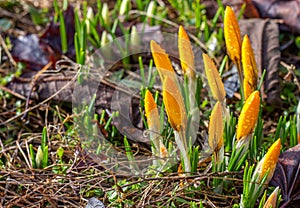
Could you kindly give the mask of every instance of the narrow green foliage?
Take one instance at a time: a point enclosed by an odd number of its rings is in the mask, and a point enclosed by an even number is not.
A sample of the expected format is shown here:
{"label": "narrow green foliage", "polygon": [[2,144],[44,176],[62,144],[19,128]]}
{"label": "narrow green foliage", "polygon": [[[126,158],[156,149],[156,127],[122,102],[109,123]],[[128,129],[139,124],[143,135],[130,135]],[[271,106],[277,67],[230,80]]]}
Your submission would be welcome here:
{"label": "narrow green foliage", "polygon": [[42,168],[46,168],[48,165],[48,158],[49,156],[48,153],[49,155],[48,150],[48,146],[44,146],[46,147],[43,149],[43,157],[42,164]]}
{"label": "narrow green foliage", "polygon": [[198,164],[199,158],[199,146],[193,147],[193,145],[190,149],[189,153],[189,157],[191,162],[191,171],[192,173],[196,173],[197,171]]}
{"label": "narrow green foliage", "polygon": [[44,150],[47,144],[47,127],[44,127],[42,132],[42,136],[41,145],[42,150]]}
{"label": "narrow green foliage", "polygon": [[144,4],[143,0],[136,0],[137,9],[141,11],[145,10],[144,9]]}
{"label": "narrow green foliage", "polygon": [[66,28],[64,18],[63,12],[61,10],[59,13],[60,26],[60,30],[61,44],[62,51],[63,53],[67,53],[68,49],[67,36]]}
{"label": "narrow green foliage", "polygon": [[225,152],[230,152],[233,148],[233,142],[235,138],[236,124],[236,117],[233,116],[233,113],[231,113],[230,117],[229,122],[225,122],[224,133],[224,140]]}
{"label": "narrow green foliage", "polygon": [[237,18],[239,20],[242,18],[246,7],[246,3],[243,3],[238,15]]}
{"label": "narrow green foliage", "polygon": [[48,163],[48,152],[47,137],[47,128],[45,127],[43,128],[42,137],[41,145],[42,155],[43,155],[42,158],[42,166],[40,167],[44,168],[47,167]]}
{"label": "narrow green foliage", "polygon": [[233,150],[229,161],[228,168],[227,166],[228,171],[238,171],[241,166],[245,160],[248,152],[247,150],[244,154],[244,145],[242,146],[238,149],[236,149],[236,145],[234,145]]}
{"label": "narrow green foliage", "polygon": [[290,137],[289,144],[290,142],[290,147],[293,147],[297,145],[298,143],[297,128],[297,126],[296,115],[292,117],[291,116],[289,123],[290,124],[289,127],[289,133]]}
{"label": "narrow green foliage", "polygon": [[35,154],[34,151],[33,146],[31,143],[29,146],[30,157],[31,159],[32,168],[36,168]]}
{"label": "narrow green foliage", "polygon": [[225,10],[222,0],[217,0],[218,7],[220,8],[221,12],[220,12],[223,18],[225,14]]}
{"label": "narrow green foliage", "polygon": [[267,171],[265,175],[263,177],[260,182],[256,181],[258,180],[258,176],[256,173],[254,176],[255,165],[251,165],[251,166],[246,162],[244,170],[243,185],[243,193],[241,198],[240,205],[241,207],[245,207],[254,208],[257,200],[260,195],[265,187],[265,182],[267,178],[269,171]]}
{"label": "narrow green foliage", "polygon": [[57,0],[53,0],[53,7],[55,12],[54,15],[54,21],[55,23],[58,22],[59,12],[60,14],[60,8],[59,8]]}
{"label": "narrow green foliage", "polygon": [[128,160],[130,161],[134,161],[134,158],[132,150],[128,141],[125,135],[124,138],[124,143],[126,155]]}
{"label": "narrow green foliage", "polygon": [[138,59],[140,71],[141,74],[142,86],[145,86],[146,85],[145,78],[145,71],[143,63],[142,56],[139,56]]}
{"label": "narrow green foliage", "polygon": [[258,87],[257,89],[260,90],[264,80],[266,74],[266,70],[264,69],[259,82]]}
{"label": "narrow green foliage", "polygon": [[259,150],[263,142],[263,123],[262,114],[262,110],[260,110],[258,118],[255,129],[253,134],[253,138],[250,140],[249,151],[250,151],[249,153],[250,159],[254,161],[258,158],[260,151],[261,150]]}
{"label": "narrow green foliage", "polygon": [[217,11],[212,20],[212,28],[215,28],[217,23],[220,16],[221,14],[222,16],[222,11],[224,14],[224,8],[220,7],[219,7]]}
{"label": "narrow green foliage", "polygon": [[228,61],[228,57],[226,54],[223,59],[219,68],[219,72],[222,77],[222,75],[225,69],[226,64]]}
{"label": "narrow green foliage", "polygon": [[261,199],[260,200],[259,204],[259,208],[263,208],[264,205],[266,201],[267,191],[268,190],[265,190],[263,195]]}
{"label": "narrow green foliage", "polygon": [[157,78],[158,72],[157,70],[154,70],[153,65],[153,59],[151,59],[149,63],[149,67],[148,78],[147,84],[148,82],[148,88],[151,89],[153,88],[155,81],[156,76]]}
{"label": "narrow green foliage", "polygon": [[200,30],[201,22],[202,24],[201,19],[201,11],[203,11],[199,8],[201,8],[200,0],[196,0],[195,2],[196,6],[195,7],[195,28],[199,30]]}

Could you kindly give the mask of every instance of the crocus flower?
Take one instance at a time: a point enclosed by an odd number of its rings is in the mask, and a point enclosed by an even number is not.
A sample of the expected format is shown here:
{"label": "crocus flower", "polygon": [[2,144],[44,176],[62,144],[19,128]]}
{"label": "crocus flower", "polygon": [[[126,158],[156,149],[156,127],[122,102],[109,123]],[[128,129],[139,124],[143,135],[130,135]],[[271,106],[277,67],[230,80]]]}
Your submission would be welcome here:
{"label": "crocus flower", "polygon": [[210,86],[211,91],[213,98],[221,103],[224,101],[226,94],[222,80],[220,75],[215,65],[208,55],[203,53],[203,58],[205,71],[209,86]]}
{"label": "crocus flower", "polygon": [[236,63],[241,61],[241,39],[240,30],[237,19],[235,15],[235,14],[230,6],[226,6],[224,20],[224,33],[226,46],[229,57],[232,61]]}
{"label": "crocus flower", "polygon": [[179,56],[183,72],[189,77],[194,78],[195,76],[194,68],[195,66],[194,56],[191,45],[190,40],[186,32],[182,26],[179,27],[178,38],[178,44]]}
{"label": "crocus flower", "polygon": [[263,207],[264,208],[276,208],[277,201],[277,197],[279,189],[278,185],[268,198]]}
{"label": "crocus flower", "polygon": [[244,73],[244,93],[245,99],[247,99],[251,93],[257,89],[258,72],[254,55],[248,35],[245,35],[243,39],[242,46],[242,62]]}
{"label": "crocus flower", "polygon": [[281,144],[281,140],[279,139],[276,140],[268,150],[266,154],[263,158],[258,164],[255,170],[254,176],[256,174],[258,174],[258,183],[264,177],[267,172],[268,170],[269,172],[265,183],[268,184],[272,177],[274,173],[276,165],[277,162],[280,154]]}
{"label": "crocus flower", "polygon": [[216,103],[213,109],[210,117],[209,130],[209,144],[210,148],[214,151],[218,151],[223,145],[223,128],[222,111],[222,107],[220,103],[221,102],[216,102]]}
{"label": "crocus flower", "polygon": [[239,118],[237,126],[237,137],[236,135],[237,140],[239,140],[245,137],[250,134],[253,130],[256,124],[258,117],[260,106],[260,98],[259,91],[255,91],[251,93],[251,94],[247,99],[243,107],[240,115]]}

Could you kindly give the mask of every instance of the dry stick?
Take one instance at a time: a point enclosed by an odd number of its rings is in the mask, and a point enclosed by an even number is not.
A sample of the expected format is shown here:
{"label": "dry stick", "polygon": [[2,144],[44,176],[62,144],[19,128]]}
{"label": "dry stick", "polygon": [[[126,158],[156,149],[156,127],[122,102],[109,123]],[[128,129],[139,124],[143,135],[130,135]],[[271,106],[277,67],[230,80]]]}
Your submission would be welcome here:
{"label": "dry stick", "polygon": [[13,65],[15,68],[17,65],[8,49],[2,36],[1,34],[0,37],[0,43],[2,46],[10,61]]}
{"label": "dry stick", "polygon": [[28,141],[26,139],[25,141],[25,145],[27,152],[27,156],[30,160],[29,159],[30,165],[30,167],[28,168],[32,169],[33,167],[33,166],[30,154],[30,150],[28,145]]}
{"label": "dry stick", "polygon": [[291,65],[286,64],[286,63],[282,61],[279,63],[289,71],[289,75],[290,74],[293,76],[295,84],[297,85],[299,92],[300,90],[300,84],[294,71],[295,71],[296,68],[295,65],[291,64]]}
{"label": "dry stick", "polygon": [[[52,64],[52,61],[51,61],[41,69],[33,78],[32,82],[30,84],[30,90],[29,92],[26,100],[25,111],[27,110],[29,105],[30,97],[33,91],[34,86],[35,86],[38,79]],[[25,114],[21,117],[22,121],[27,115],[27,113],[23,113]]]}
{"label": "dry stick", "polygon": [[[148,181],[160,181],[165,180],[178,181],[186,179],[186,180],[191,179],[192,179],[195,181],[199,181],[213,177],[222,177],[230,175],[242,174],[242,171],[238,171],[240,172],[213,172],[206,174],[198,175],[194,175],[188,176],[190,175],[184,176],[166,176],[151,178],[141,178],[143,179],[139,181],[135,181],[131,183],[125,184],[127,185],[122,185],[121,188],[123,188],[134,185],[140,183]],[[114,189],[116,188],[110,188],[106,190],[104,191],[107,191],[116,190]],[[230,180],[229,178],[228,180]]]}
{"label": "dry stick", "polygon": [[27,164],[29,169],[31,169],[31,167],[30,163],[27,158],[19,143],[18,139],[16,142],[18,148],[25,160],[26,164]]}
{"label": "dry stick", "polygon": [[[42,188],[45,188],[46,185],[46,187],[50,185],[46,183],[45,183],[41,185],[35,188],[31,191],[26,193],[26,194],[19,197],[16,197],[9,201],[11,202],[7,203],[10,204],[11,208],[14,204],[15,205],[21,201],[23,200],[27,202],[29,204],[31,203],[26,199],[27,197],[32,195],[37,191]],[[22,185],[21,182],[20,185]]]}
{"label": "dry stick", "polygon": [[52,99],[68,87],[75,81],[76,81],[77,78],[79,73],[80,73],[80,69],[71,80],[59,90],[51,96],[38,104],[32,107],[28,108],[21,113],[9,119],[4,122],[0,123],[0,126],[5,125],[6,125],[12,121],[22,116],[30,111],[31,111],[37,108],[46,103]]}
{"label": "dry stick", "polygon": [[20,94],[15,92],[8,88],[4,86],[0,85],[0,90],[4,91],[20,99],[25,100],[26,100],[26,97],[25,97]]}

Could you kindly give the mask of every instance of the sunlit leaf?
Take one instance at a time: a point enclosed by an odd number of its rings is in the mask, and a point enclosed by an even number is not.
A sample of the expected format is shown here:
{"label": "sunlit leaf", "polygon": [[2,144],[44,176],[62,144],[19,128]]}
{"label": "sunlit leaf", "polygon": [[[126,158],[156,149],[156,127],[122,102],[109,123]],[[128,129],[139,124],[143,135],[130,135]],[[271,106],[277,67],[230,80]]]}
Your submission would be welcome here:
{"label": "sunlit leaf", "polygon": [[255,91],[247,98],[240,114],[237,126],[237,137],[236,135],[237,140],[239,140],[244,137],[251,133],[254,128],[257,121],[260,107],[260,98],[259,91]]}
{"label": "sunlit leaf", "polygon": [[203,53],[203,58],[205,71],[209,86],[210,86],[211,91],[214,98],[215,99],[221,103],[224,101],[226,94],[222,80],[220,75],[215,65],[208,55]]}
{"label": "sunlit leaf", "polygon": [[186,32],[182,26],[179,27],[178,38],[178,44],[179,56],[183,72],[189,76],[190,77],[195,77],[195,73],[194,71],[195,65],[194,56],[191,45],[190,40]]}

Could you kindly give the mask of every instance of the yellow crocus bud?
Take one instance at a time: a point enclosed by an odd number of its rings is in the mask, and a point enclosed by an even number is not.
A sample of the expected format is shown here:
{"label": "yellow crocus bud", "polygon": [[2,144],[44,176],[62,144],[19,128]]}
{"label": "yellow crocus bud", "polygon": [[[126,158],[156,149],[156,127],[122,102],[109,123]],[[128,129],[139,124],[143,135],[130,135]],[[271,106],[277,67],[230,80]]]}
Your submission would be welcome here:
{"label": "yellow crocus bud", "polygon": [[276,208],[277,201],[277,197],[279,189],[278,185],[268,198],[266,202],[265,203],[263,208]]}
{"label": "yellow crocus bud", "polygon": [[223,129],[222,110],[222,104],[221,106],[220,102],[216,102],[216,103],[213,109],[210,117],[209,130],[209,140],[208,140],[210,148],[214,151],[218,151],[223,145]]}
{"label": "yellow crocus bud", "polygon": [[278,160],[280,154],[281,144],[281,140],[279,139],[276,140],[268,150],[266,154],[263,158],[258,164],[255,170],[255,174],[258,174],[258,182],[262,181],[261,180],[267,172],[268,171],[269,171],[265,184],[268,184],[271,179],[273,176],[275,170],[276,164]]}
{"label": "yellow crocus bud", "polygon": [[238,121],[237,128],[237,137],[236,135],[237,140],[239,140],[248,135],[251,133],[255,126],[257,121],[260,107],[260,96],[259,91],[254,91],[247,99],[243,107]]}
{"label": "yellow crocus bud", "polygon": [[213,96],[215,100],[219,101],[221,104],[224,101],[226,94],[222,80],[220,75],[215,65],[208,55],[203,53],[203,55],[204,67],[207,79]]}
{"label": "yellow crocus bud", "polygon": [[232,61],[236,63],[241,61],[241,39],[240,30],[237,19],[234,12],[230,6],[226,6],[224,20],[224,33],[226,46],[229,57]]}
{"label": "yellow crocus bud", "polygon": [[147,120],[148,128],[153,131],[159,134],[160,130],[160,119],[158,111],[157,106],[151,93],[149,90],[146,90],[144,102],[145,110],[145,112]]}
{"label": "yellow crocus bud", "polygon": [[242,62],[244,73],[244,93],[245,99],[247,99],[251,93],[257,89],[258,72],[256,63],[252,47],[251,46],[250,40],[248,36],[249,35],[245,35],[243,39],[242,46]]}
{"label": "yellow crocus bud", "polygon": [[163,100],[168,118],[168,120],[171,126],[174,130],[178,132],[186,127],[186,122],[187,120],[186,115],[185,108],[182,95],[181,94],[178,85],[175,80],[166,76],[163,82],[163,88],[162,86],[163,94]]}
{"label": "yellow crocus bud", "polygon": [[190,40],[186,32],[182,26],[179,27],[178,38],[178,44],[179,56],[183,72],[184,72],[187,76],[192,78],[195,77],[195,70],[194,72],[195,65],[194,56],[191,45]]}
{"label": "yellow crocus bud", "polygon": [[165,50],[160,47],[161,46],[154,41],[152,40],[151,39],[150,46],[154,62],[158,71],[162,81],[164,80],[165,76],[174,77],[176,77],[176,75],[171,62],[169,58],[168,54],[166,54]]}

